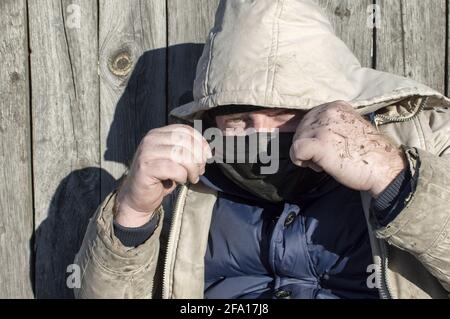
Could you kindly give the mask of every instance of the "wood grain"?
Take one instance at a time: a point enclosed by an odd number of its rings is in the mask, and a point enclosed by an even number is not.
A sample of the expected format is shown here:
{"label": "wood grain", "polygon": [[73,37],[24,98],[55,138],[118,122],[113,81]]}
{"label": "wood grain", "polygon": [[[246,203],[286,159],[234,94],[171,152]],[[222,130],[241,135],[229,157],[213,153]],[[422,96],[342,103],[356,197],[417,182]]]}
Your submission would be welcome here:
{"label": "wood grain", "polygon": [[367,23],[369,16],[368,9],[373,4],[371,0],[360,0],[356,1],[352,0],[319,0],[318,2],[321,6],[332,24],[336,33],[352,51],[363,67],[372,67],[374,58],[373,43],[373,33],[374,29]]}
{"label": "wood grain", "polygon": [[381,10],[381,27],[377,31],[377,68],[381,70],[412,78],[444,93],[445,89],[446,38],[446,0],[377,0]]}
{"label": "wood grain", "polygon": [[24,0],[5,0],[0,2],[0,62],[0,174],[2,181],[0,188],[0,279],[1,286],[0,298],[27,298],[32,297],[32,282],[30,268],[32,260],[32,251],[29,244],[33,233],[33,217],[32,204],[30,135],[28,67],[27,27],[26,4]]}
{"label": "wood grain", "polygon": [[36,294],[37,298],[60,297],[71,297],[72,291],[66,286],[67,266],[72,263],[81,241],[88,219],[99,203],[99,99],[97,68],[98,45],[97,16],[97,2],[90,0],[44,0],[40,1],[28,1],[31,56],[32,116],[33,126],[33,157],[35,206]]}
{"label": "wood grain", "polygon": [[[166,12],[165,1],[157,0],[138,1],[134,0],[127,1],[119,0],[100,0],[99,5],[100,12],[99,21],[99,39],[100,49],[99,54],[101,131],[100,135],[102,159],[101,166],[116,179],[122,175],[126,167],[130,164],[136,148],[144,134],[152,128],[164,125],[166,117]],[[110,192],[116,185],[108,180],[102,179],[102,195]]]}
{"label": "wood grain", "polygon": [[168,2],[168,76],[168,106],[169,112],[176,107],[189,102],[193,100],[192,91],[195,77],[197,62],[201,55],[205,41],[209,31],[213,26],[215,13],[219,2],[218,0],[198,0],[194,1],[176,0],[167,0]]}
{"label": "wood grain", "polygon": [[447,14],[446,17],[446,30],[447,34],[446,43],[447,43],[445,55],[446,55],[446,72],[447,78],[445,79],[446,81],[446,86],[445,84],[446,90],[446,94],[449,98],[450,94],[450,2],[447,1],[446,6],[446,10]]}

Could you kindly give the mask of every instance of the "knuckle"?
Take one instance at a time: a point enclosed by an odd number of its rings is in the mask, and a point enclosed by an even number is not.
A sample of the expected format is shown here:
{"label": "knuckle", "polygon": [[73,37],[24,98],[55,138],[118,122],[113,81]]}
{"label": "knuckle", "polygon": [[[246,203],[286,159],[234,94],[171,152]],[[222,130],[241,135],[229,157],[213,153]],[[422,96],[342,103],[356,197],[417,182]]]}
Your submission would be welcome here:
{"label": "knuckle", "polygon": [[349,109],[349,108],[353,109],[353,107],[347,102],[343,100],[339,100],[335,102],[336,105],[342,107],[340,108],[344,108]]}
{"label": "knuckle", "polygon": [[142,140],[140,144],[144,146],[149,144],[152,143],[154,136],[155,132],[153,130],[149,132],[142,138]]}
{"label": "knuckle", "polygon": [[337,116],[340,109],[339,110],[339,106],[333,103],[331,104],[330,104],[325,108],[324,115],[330,118],[333,118]]}
{"label": "knuckle", "polygon": [[158,132],[160,128],[155,128],[150,130],[145,134],[144,138],[152,135]]}
{"label": "knuckle", "polygon": [[353,110],[353,108],[350,104],[345,101],[341,100],[337,100],[339,101],[331,102],[328,108],[328,109],[334,112],[334,114],[336,114],[343,111],[342,110],[348,111],[346,110]]}
{"label": "knuckle", "polygon": [[171,134],[170,139],[171,143],[176,144],[185,145],[187,146],[191,144],[192,142],[192,137],[188,135],[182,131],[178,130],[174,131],[172,131]]}
{"label": "knuckle", "polygon": [[184,149],[182,146],[178,145],[174,145],[170,146],[170,157],[172,160],[179,161],[183,160],[184,153]]}
{"label": "knuckle", "polygon": [[187,125],[182,124],[178,124],[173,126],[172,132],[175,132],[181,134],[191,134],[193,129],[193,128]]}

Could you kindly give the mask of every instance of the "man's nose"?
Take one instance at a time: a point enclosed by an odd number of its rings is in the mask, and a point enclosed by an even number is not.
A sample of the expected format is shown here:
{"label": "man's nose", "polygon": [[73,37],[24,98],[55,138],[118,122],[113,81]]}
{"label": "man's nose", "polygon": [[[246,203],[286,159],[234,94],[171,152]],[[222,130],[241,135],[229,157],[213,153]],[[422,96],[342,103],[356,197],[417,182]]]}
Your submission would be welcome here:
{"label": "man's nose", "polygon": [[252,114],[251,119],[251,126],[257,131],[265,131],[274,129],[271,117],[264,114]]}

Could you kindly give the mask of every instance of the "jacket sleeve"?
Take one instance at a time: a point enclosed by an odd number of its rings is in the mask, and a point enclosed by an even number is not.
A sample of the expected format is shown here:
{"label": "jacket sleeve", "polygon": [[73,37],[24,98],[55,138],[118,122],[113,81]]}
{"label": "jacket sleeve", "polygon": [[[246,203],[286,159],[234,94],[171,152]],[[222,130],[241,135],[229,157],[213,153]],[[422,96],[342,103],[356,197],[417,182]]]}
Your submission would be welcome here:
{"label": "jacket sleeve", "polygon": [[79,266],[81,271],[80,286],[74,290],[76,298],[152,298],[153,281],[159,253],[159,239],[163,217],[163,210],[161,205],[154,218],[159,218],[158,224],[153,234],[141,245],[134,248],[127,248],[115,237],[113,229],[113,208],[116,195],[115,191],[108,195],[99,207],[89,224],[80,250],[75,258],[75,264]]}
{"label": "jacket sleeve", "polygon": [[404,146],[405,151],[411,172],[411,176],[415,176],[411,182],[414,183],[413,190],[406,200],[405,205],[400,214],[389,224],[376,230],[377,237],[385,239],[388,243],[408,252],[417,258],[428,270],[433,276],[437,278],[446,290],[450,292],[450,112],[446,109],[423,112],[418,123],[422,126],[426,149]]}

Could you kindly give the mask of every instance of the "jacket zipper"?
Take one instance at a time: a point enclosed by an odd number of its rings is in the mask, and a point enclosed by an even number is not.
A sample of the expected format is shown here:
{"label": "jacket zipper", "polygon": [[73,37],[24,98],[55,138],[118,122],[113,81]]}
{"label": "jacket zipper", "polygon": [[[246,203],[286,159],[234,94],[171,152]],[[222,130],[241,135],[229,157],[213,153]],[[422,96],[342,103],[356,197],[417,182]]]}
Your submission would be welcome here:
{"label": "jacket zipper", "polygon": [[[386,272],[388,268],[389,262],[389,248],[384,241],[377,239],[380,249],[381,257],[380,255],[381,262],[379,275],[377,275],[377,283],[379,283],[379,291],[381,299],[392,299],[392,296],[390,287],[390,283]],[[424,97],[423,99],[416,109],[410,115],[404,116],[389,116],[381,114],[375,115],[374,120],[375,125],[378,127],[379,124],[384,124],[398,122],[406,122],[414,119],[423,111],[427,104],[429,97]]]}
{"label": "jacket zipper", "polygon": [[189,187],[185,185],[181,185],[179,194],[178,194],[171,218],[171,222],[166,250],[165,254],[163,274],[162,287],[162,299],[169,299],[169,284],[170,279],[169,272],[169,266],[171,265],[172,253],[175,248],[175,240],[176,242],[175,233],[175,229],[178,225],[177,220],[180,218],[177,216],[181,215],[181,211],[184,205],[182,205],[186,196]]}
{"label": "jacket zipper", "polygon": [[386,272],[388,268],[389,260],[388,251],[388,247],[382,240],[378,240],[380,248],[381,255],[380,258],[381,260],[380,265],[380,269],[379,273],[377,276],[377,283],[379,283],[379,292],[381,299],[392,299],[392,298],[389,279],[388,278]]}
{"label": "jacket zipper", "polygon": [[375,115],[374,120],[376,125],[389,123],[394,122],[406,122],[412,120],[418,116],[426,106],[429,98],[428,97],[424,97],[422,101],[418,106],[412,113],[412,114],[404,116],[391,116],[380,114]]}

